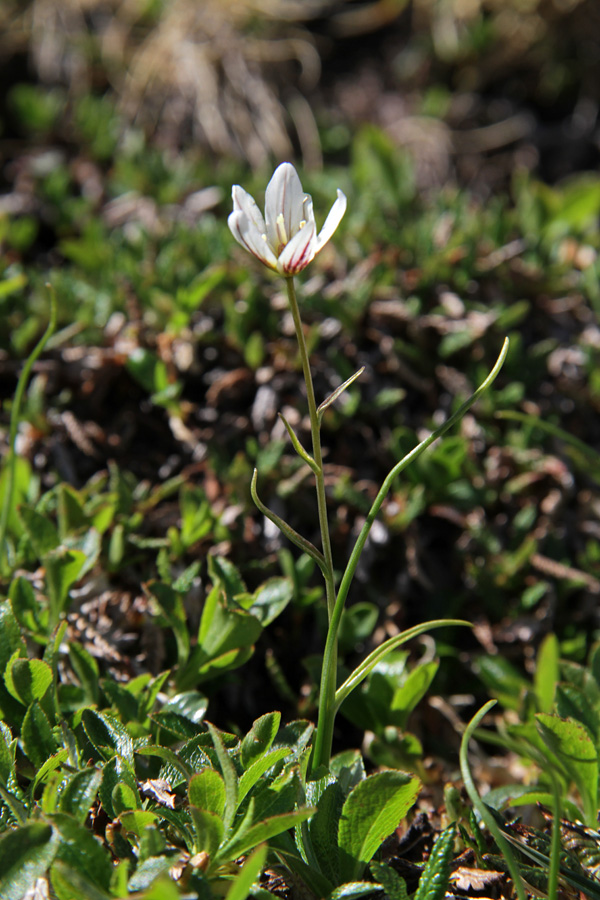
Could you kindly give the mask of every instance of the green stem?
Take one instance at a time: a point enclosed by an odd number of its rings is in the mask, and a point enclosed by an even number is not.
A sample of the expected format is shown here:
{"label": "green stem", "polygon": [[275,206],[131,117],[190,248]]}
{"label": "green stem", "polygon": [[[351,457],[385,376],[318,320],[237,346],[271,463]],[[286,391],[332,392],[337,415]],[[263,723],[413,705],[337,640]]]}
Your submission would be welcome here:
{"label": "green stem", "polygon": [[310,365],[293,279],[289,276],[286,280],[288,296],[296,333],[306,389],[312,439],[313,459],[316,465],[315,476],[319,522],[325,566],[323,572],[325,583],[329,626],[322,671],[317,728],[315,740],[314,766],[329,764],[335,715],[335,695],[337,679],[337,627],[332,632],[332,619],[336,605],[335,580],[329,531],[320,432],[320,420],[316,403]]}
{"label": "green stem", "polygon": [[[463,417],[466,412],[496,378],[505,360],[508,349],[508,339],[505,339],[499,356],[494,366],[485,380],[477,389],[444,424],[425,439],[392,468],[382,485],[368,514],[354,547],[340,584],[334,608],[330,620],[324,655],[321,683],[321,697],[323,698],[325,688],[335,682],[336,673],[332,661],[332,654],[337,645],[337,635],[348,592],[354,576],[358,562],[374,521],[386,496],[391,488],[395,477],[435,441]],[[335,689],[326,712],[322,715],[327,719],[321,728],[321,710],[323,699],[321,703],[313,759],[313,768],[328,764],[331,750],[331,741],[336,708]]]}
{"label": "green stem", "polygon": [[462,737],[460,751],[460,766],[465,788],[473,805],[490,831],[506,861],[519,900],[528,900],[517,864],[509,844],[496,823],[488,808],[480,797],[472,777],[468,761],[468,744],[475,730],[488,711],[496,704],[496,700],[490,700],[478,711],[468,724]]}
{"label": "green stem", "polygon": [[25,362],[17,384],[11,410],[8,451],[8,472],[0,517],[0,575],[10,574],[7,563],[6,534],[13,501],[15,483],[16,463],[16,456],[15,447],[21,407],[24,393],[33,367],[56,327],[57,313],[57,306],[55,293],[51,285],[47,284],[50,296],[50,316],[48,325],[43,335]]}

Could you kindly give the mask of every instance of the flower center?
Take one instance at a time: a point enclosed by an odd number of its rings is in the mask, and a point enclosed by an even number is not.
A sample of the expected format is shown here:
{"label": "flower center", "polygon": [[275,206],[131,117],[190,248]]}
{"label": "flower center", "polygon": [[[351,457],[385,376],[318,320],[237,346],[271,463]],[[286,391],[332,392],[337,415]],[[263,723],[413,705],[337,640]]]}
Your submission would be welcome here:
{"label": "flower center", "polygon": [[276,223],[276,230],[278,241],[278,255],[287,244],[289,239],[285,226],[284,217],[282,213],[277,216]]}

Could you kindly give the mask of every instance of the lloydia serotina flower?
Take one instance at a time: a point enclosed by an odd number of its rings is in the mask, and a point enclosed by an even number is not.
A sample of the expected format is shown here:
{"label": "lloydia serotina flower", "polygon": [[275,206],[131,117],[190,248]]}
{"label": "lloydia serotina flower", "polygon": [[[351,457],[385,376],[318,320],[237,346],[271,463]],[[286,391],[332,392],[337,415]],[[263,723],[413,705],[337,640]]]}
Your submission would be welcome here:
{"label": "lloydia serotina flower", "polygon": [[286,162],[278,166],[266,189],[264,218],[253,198],[240,185],[234,185],[232,191],[234,209],[228,219],[228,224],[235,239],[244,247],[267,266],[288,277],[303,270],[333,235],[346,209],[346,198],[341,190],[337,189],[337,198],[330,211],[321,230],[317,235],[312,198],[304,192],[298,175],[294,167]]}

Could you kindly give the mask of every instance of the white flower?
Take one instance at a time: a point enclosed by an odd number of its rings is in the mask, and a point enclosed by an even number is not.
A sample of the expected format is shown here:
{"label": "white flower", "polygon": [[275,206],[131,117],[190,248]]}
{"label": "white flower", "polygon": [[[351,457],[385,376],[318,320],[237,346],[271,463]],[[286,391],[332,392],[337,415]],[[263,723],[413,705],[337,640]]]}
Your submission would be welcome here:
{"label": "white flower", "polygon": [[237,241],[267,266],[288,277],[303,270],[333,235],[346,209],[346,198],[341,190],[337,189],[337,197],[326,219],[321,232],[317,234],[312,198],[304,193],[298,174],[293,166],[286,162],[278,166],[266,189],[264,218],[253,198],[240,185],[234,185],[232,190],[233,210],[228,219],[230,230]]}

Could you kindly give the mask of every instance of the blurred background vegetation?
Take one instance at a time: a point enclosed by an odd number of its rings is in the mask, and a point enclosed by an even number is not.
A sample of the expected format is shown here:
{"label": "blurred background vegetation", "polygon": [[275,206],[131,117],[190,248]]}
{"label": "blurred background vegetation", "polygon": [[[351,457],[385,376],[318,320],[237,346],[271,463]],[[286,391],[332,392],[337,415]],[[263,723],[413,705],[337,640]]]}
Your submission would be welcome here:
{"label": "blurred background vegetation", "polygon": [[[5,426],[18,368],[47,321],[47,280],[58,292],[60,327],[32,380],[18,445],[24,462],[19,499],[55,515],[61,482],[79,493],[82,505],[106,493],[108,507],[91,586],[70,619],[73,637],[89,622],[124,655],[110,663],[89,637],[90,651],[123,671],[171,666],[176,650],[141,586],[152,577],[173,578],[192,562],[199,562],[185,611],[193,622],[203,600],[208,558],[221,553],[237,565],[252,590],[269,574],[293,578],[294,602],[263,637],[242,681],[232,674],[220,682],[215,718],[225,725],[303,696],[299,713],[314,715],[316,662],[324,635],[316,576],[257,515],[249,499],[250,470],[259,464],[262,498],[308,537],[316,540],[312,493],[275,415],[280,409],[303,434],[306,427],[294,341],[280,284],[243,254],[226,229],[231,183],[240,182],[259,199],[275,164],[286,158],[297,163],[321,221],[339,185],[349,197],[348,213],[333,241],[306,274],[300,290],[319,394],[324,395],[363,364],[367,372],[324,421],[334,549],[341,567],[375,490],[394,461],[462,401],[488,371],[508,333],[511,352],[498,385],[458,429],[397,482],[366,551],[343,641],[348,656],[366,643],[375,621],[377,638],[428,617],[461,616],[475,621],[476,631],[437,644],[444,661],[434,685],[460,703],[531,670],[539,641],[556,630],[563,655],[581,661],[597,637],[600,582],[599,422],[600,204],[600,9],[595,0],[331,0],[34,0],[0,5],[0,388]],[[433,704],[426,713],[428,740],[444,747],[449,708]],[[353,708],[347,717],[364,728],[364,710]],[[35,557],[25,549],[19,563],[33,570]]]}

